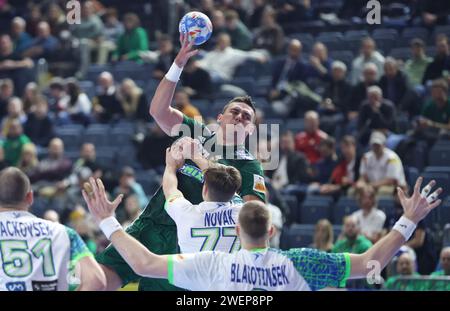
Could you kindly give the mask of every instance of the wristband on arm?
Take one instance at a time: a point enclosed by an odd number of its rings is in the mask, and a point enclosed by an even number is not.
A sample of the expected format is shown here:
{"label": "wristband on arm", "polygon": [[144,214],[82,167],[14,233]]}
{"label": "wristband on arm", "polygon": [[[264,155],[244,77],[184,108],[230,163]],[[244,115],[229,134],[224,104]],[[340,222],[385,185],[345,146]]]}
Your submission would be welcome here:
{"label": "wristband on arm", "polygon": [[176,83],[179,81],[183,68],[178,67],[178,65],[174,62],[165,76],[167,80]]}
{"label": "wristband on arm", "polygon": [[102,231],[109,241],[112,234],[117,231],[122,230],[122,226],[120,224],[114,216],[110,216],[110,217],[103,219],[99,224],[99,226]]}
{"label": "wristband on arm", "polygon": [[404,216],[402,216],[395,224],[393,228],[393,230],[395,230],[402,234],[406,241],[408,241],[412,235],[416,228],[416,224],[409,219]]}

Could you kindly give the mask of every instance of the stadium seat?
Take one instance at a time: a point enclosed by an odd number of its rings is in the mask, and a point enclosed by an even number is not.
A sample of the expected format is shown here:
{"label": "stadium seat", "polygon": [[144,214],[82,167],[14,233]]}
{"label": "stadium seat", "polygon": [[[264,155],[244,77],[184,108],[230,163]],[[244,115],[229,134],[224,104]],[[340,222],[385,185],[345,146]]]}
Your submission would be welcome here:
{"label": "stadium seat", "polygon": [[390,197],[380,197],[378,200],[378,208],[384,212],[385,212],[386,215],[389,215],[393,213],[395,206],[395,202],[393,198],[394,197],[388,196]]}
{"label": "stadium seat", "polygon": [[236,77],[238,78],[234,78],[230,83],[244,90],[248,95],[253,96],[254,96],[255,92],[255,79],[252,77]]}
{"label": "stadium seat", "polygon": [[446,224],[443,231],[443,247],[449,247],[450,245],[450,220],[449,223]]}
{"label": "stadium seat", "polygon": [[341,197],[338,201],[336,205],[332,208],[332,216],[333,224],[342,224],[343,218],[346,216],[351,214],[359,209],[357,201],[353,198],[349,197]]}
{"label": "stadium seat", "polygon": [[411,56],[411,49],[407,47],[402,47],[398,48],[394,48],[389,52],[389,56],[393,57],[396,59],[400,59],[404,61],[408,60]]}
{"label": "stadium seat", "polygon": [[414,38],[419,38],[425,41],[426,44],[429,34],[429,33],[427,29],[423,27],[408,27],[403,30],[402,37],[403,38],[410,40]]}
{"label": "stadium seat", "polygon": [[108,170],[112,170],[115,168],[116,162],[116,149],[112,147],[102,147],[96,149],[96,159],[97,161],[100,165]]}
{"label": "stadium seat", "polygon": [[349,71],[350,69],[350,67],[354,58],[354,53],[350,50],[340,50],[336,51],[330,51],[330,57],[335,60],[338,60],[344,62],[347,66]]}
{"label": "stadium seat", "polygon": [[331,215],[331,205],[327,200],[319,201],[321,200],[314,201],[306,199],[300,206],[301,223],[306,224],[314,224],[321,219],[330,219]]}
{"label": "stadium seat", "polygon": [[283,249],[298,248],[308,247],[312,244],[313,240],[314,232],[314,225],[294,224],[289,227],[284,227],[282,234],[280,242],[281,243],[280,247]]}
{"label": "stadium seat", "polygon": [[64,144],[65,150],[78,150],[80,146],[81,136],[82,138],[82,133],[83,133],[81,129],[79,129],[67,127],[68,128],[58,128],[55,130],[56,136],[62,139]]}
{"label": "stadium seat", "polygon": [[82,143],[92,143],[97,147],[99,147],[108,146],[111,142],[110,132],[109,127],[99,127],[92,125],[87,129],[86,129],[81,139]]}
{"label": "stadium seat", "polygon": [[286,130],[289,130],[293,132],[295,134],[305,130],[304,118],[297,118],[295,119],[288,119],[286,123]]}
{"label": "stadium seat", "polygon": [[429,159],[428,164],[431,166],[448,166],[450,162],[450,146],[444,145],[435,145],[431,150],[429,153]]}
{"label": "stadium seat", "polygon": [[410,189],[413,189],[414,186],[416,181],[420,174],[419,175],[419,170],[415,167],[405,167],[405,169],[404,169],[407,181],[407,183]]}

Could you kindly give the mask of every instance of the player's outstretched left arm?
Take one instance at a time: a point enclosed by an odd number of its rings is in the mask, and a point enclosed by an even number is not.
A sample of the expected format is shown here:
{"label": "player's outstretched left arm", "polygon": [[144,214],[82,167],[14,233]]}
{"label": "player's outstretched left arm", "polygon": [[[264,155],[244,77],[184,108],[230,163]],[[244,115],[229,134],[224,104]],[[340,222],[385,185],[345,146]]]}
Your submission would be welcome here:
{"label": "player's outstretched left arm", "polygon": [[136,274],[147,277],[158,278],[167,278],[167,256],[156,255],[150,251],[138,241],[126,233],[115,218],[114,213],[117,207],[122,202],[123,194],[119,195],[112,203],[107,198],[104,186],[100,179],[95,180],[90,178],[89,183],[90,187],[86,187],[82,192],[84,198],[91,213],[107,238],[111,241],[115,248],[130,266]]}
{"label": "player's outstretched left arm", "polygon": [[432,188],[435,184],[435,181],[431,181],[421,192],[420,189],[423,179],[422,177],[419,177],[416,182],[412,196],[407,198],[405,194],[401,188],[397,188],[399,198],[404,211],[403,215],[395,225],[393,230],[363,254],[350,254],[351,266],[350,278],[365,278],[373,267],[370,261],[375,261],[379,264],[381,269],[385,267],[403,244],[408,240],[414,231],[418,223],[427,216],[430,211],[440,205],[441,200],[436,200],[442,191],[442,187],[430,194]]}
{"label": "player's outstretched left arm", "polygon": [[166,148],[166,165],[165,170],[163,175],[162,186],[164,194],[167,199],[173,196],[179,194],[183,195],[178,189],[178,182],[176,174],[177,169],[181,167],[184,163],[184,161],[181,150],[179,150],[179,146],[175,144],[170,148]]}

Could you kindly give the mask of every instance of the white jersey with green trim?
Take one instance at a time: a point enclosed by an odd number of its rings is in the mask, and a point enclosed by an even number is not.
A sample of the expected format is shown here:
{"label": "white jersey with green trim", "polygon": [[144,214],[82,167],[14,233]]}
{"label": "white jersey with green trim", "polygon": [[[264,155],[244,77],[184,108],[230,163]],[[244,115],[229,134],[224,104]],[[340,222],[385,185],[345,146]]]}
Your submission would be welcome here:
{"label": "white jersey with green trim", "polygon": [[69,228],[60,224],[41,219],[25,211],[0,212],[0,291],[43,291],[68,290],[70,278],[69,272],[76,261],[86,256],[91,256],[84,243],[76,232]]}
{"label": "white jersey with green trim", "polygon": [[259,249],[250,251],[242,249],[235,254],[228,254],[221,252],[205,252],[190,254],[171,255],[168,259],[168,279],[170,283],[176,286],[190,290],[237,291],[266,290],[270,291],[285,290],[310,290],[309,285],[297,270],[292,261],[287,257],[270,249]]}
{"label": "white jersey with green trim", "polygon": [[198,205],[194,205],[180,195],[168,198],[165,208],[169,216],[176,222],[178,242],[181,253],[190,253],[202,251],[220,251],[228,253],[234,252],[240,250],[240,242],[237,237],[235,228],[237,223],[238,214],[241,208],[242,204],[237,204],[230,202],[202,202]]}

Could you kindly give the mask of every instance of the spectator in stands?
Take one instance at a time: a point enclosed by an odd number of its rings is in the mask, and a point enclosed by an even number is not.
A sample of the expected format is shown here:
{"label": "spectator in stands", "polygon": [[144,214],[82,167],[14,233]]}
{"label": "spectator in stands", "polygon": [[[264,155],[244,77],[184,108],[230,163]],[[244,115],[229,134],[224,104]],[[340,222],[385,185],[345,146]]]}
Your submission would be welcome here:
{"label": "spectator in stands", "polygon": [[9,35],[3,34],[5,35],[0,35],[0,78],[5,78],[12,79],[14,82],[15,90],[17,95],[21,95],[26,84],[34,78],[34,74],[31,70],[34,66],[33,62],[30,58],[24,57],[18,54],[14,53],[13,48],[13,44]]}
{"label": "spectator in stands", "polygon": [[80,39],[89,39],[94,41],[98,41],[102,37],[104,29],[103,23],[99,16],[96,15],[93,2],[91,1],[86,1],[82,4],[81,15],[81,23],[72,25],[71,32],[74,37]]}
{"label": "spectator in stands", "polygon": [[213,80],[219,82],[230,82],[234,75],[236,68],[247,60],[255,60],[263,63],[267,61],[267,57],[263,53],[256,51],[243,51],[231,47],[231,39],[229,35],[225,33],[218,34],[218,40],[214,50],[206,53],[203,59],[198,62],[199,66],[209,72]]}
{"label": "spectator in stands", "polygon": [[436,37],[436,54],[433,60],[427,67],[424,74],[422,82],[425,86],[429,80],[434,80],[446,76],[444,77],[448,79],[450,75],[449,73],[450,69],[450,50],[448,36],[441,34]]}
{"label": "spectator in stands", "polygon": [[440,257],[440,265],[441,269],[432,273],[431,276],[450,276],[450,247],[446,246],[441,250]]}
{"label": "spectator in stands", "polygon": [[55,121],[56,125],[69,123],[70,121],[67,113],[64,106],[67,101],[66,96],[67,98],[64,79],[57,77],[51,80],[49,86],[49,96],[48,98],[50,113],[52,117]]}
{"label": "spectator in stands", "polygon": [[210,76],[208,72],[204,69],[199,67],[197,59],[190,58],[184,68],[183,73],[181,76],[181,82],[185,90],[191,98],[196,99],[209,99],[213,98],[214,87]]}
{"label": "spectator in stands", "polygon": [[328,136],[320,141],[319,146],[320,158],[312,167],[312,178],[315,182],[310,185],[309,189],[314,192],[320,189],[320,185],[325,184],[329,182],[333,171],[338,163],[337,158],[335,146],[335,138]]}
{"label": "spectator in stands", "polygon": [[102,170],[103,172],[102,165],[96,159],[96,149],[94,144],[90,143],[83,143],[80,149],[80,157],[75,162],[73,166],[73,171],[76,172],[80,170],[81,168],[86,167],[92,171],[92,175],[96,178],[100,178],[103,174]]}
{"label": "spectator in stands", "polygon": [[97,120],[102,123],[107,123],[114,120],[117,120],[125,116],[124,111],[120,102],[118,98],[118,93],[117,88],[115,84],[114,78],[110,72],[105,71],[100,74],[97,81],[97,88],[98,92],[96,97],[93,100],[93,109],[94,115]]}
{"label": "spectator in stands", "polygon": [[147,32],[140,26],[140,22],[139,18],[136,14],[132,13],[126,13],[123,18],[123,22],[125,29],[125,33],[120,36],[117,43],[117,48],[113,56],[113,61],[135,61],[140,62],[141,58],[139,52],[148,50],[148,41]]}
{"label": "spectator in stands", "polygon": [[417,122],[418,127],[414,136],[419,139],[424,139],[431,145],[439,136],[439,132],[443,130],[450,130],[450,99],[448,95],[448,83],[443,79],[438,79],[433,82],[431,88],[431,99],[424,105],[420,116]]}
{"label": "spectator in stands", "polygon": [[5,160],[8,165],[17,166],[19,162],[22,153],[23,147],[27,144],[32,142],[23,132],[23,128],[21,123],[17,118],[11,121],[9,130],[8,135],[4,141],[3,148],[5,156]]}
{"label": "spectator in stands", "polygon": [[357,188],[363,187],[367,184],[369,184],[376,189],[377,194],[392,195],[396,187],[406,187],[406,182],[403,167],[401,160],[395,152],[385,147],[386,137],[382,132],[374,131],[370,138],[371,151],[364,154],[361,160],[360,172],[360,176],[357,184]]}
{"label": "spectator in stands", "polygon": [[2,120],[1,127],[2,132],[1,133],[2,137],[7,137],[9,133],[10,127],[13,121],[18,120],[19,120],[22,125],[27,121],[27,116],[23,110],[23,104],[20,98],[16,97],[12,97],[9,101],[7,110],[8,112],[7,116]]}
{"label": "spectator in stands", "polygon": [[48,59],[56,53],[59,44],[57,39],[51,35],[51,31],[50,27],[48,23],[43,21],[38,24],[37,32],[37,36],[31,43],[28,47],[22,54],[22,57],[29,58],[36,60],[40,58],[44,58]]}
{"label": "spectator in stands", "polygon": [[328,219],[320,219],[315,226],[315,228],[312,245],[310,247],[326,252],[331,252],[333,248],[334,234],[332,225]]}
{"label": "spectator in stands", "polygon": [[124,32],[124,25],[119,21],[118,17],[118,13],[116,8],[108,8],[105,13],[103,17],[104,17],[104,27],[103,36],[104,34],[106,40],[110,41],[115,43]]}
{"label": "spectator in stands", "polygon": [[201,121],[202,119],[201,113],[199,111],[190,101],[190,99],[188,94],[184,89],[180,89],[175,92],[174,99],[174,107],[181,111],[183,114],[190,118],[195,119]]}
{"label": "spectator in stands", "polygon": [[11,37],[13,41],[14,49],[14,53],[17,55],[21,55],[21,54],[31,43],[33,39],[32,38],[25,30],[26,28],[26,22],[22,17],[16,16],[11,22]]}
{"label": "spectator in stands", "polygon": [[54,210],[50,209],[48,210],[46,210],[42,218],[49,221],[57,223],[60,223],[60,217],[58,213]]}
{"label": "spectator in stands", "polygon": [[365,237],[364,235],[360,234],[360,226],[357,221],[353,216],[346,216],[343,221],[343,232],[342,237],[337,240],[332,250],[333,253],[339,253],[344,252],[356,254],[361,254],[368,250],[372,246],[372,242]]}
{"label": "spectator in stands", "polygon": [[342,155],[342,159],[336,166],[331,174],[330,183],[324,184],[320,186],[320,193],[323,195],[337,194],[341,193],[345,194],[349,188],[354,186],[359,177],[360,157],[357,155],[356,142],[353,136],[345,136],[341,139],[340,148]]}
{"label": "spectator in stands", "polygon": [[95,238],[95,233],[96,229],[95,224],[90,216],[90,214],[86,212],[85,208],[80,205],[77,205],[74,211],[70,215],[70,221],[68,225],[74,229],[85,243],[87,247],[92,254],[97,254],[97,244]]}
{"label": "spectator in stands", "polygon": [[27,14],[26,32],[30,34],[30,35],[34,37],[37,36],[38,32],[38,26],[41,21],[45,19],[45,18],[42,13],[41,6],[37,4],[31,4],[28,15]]}
{"label": "spectator in stands", "polygon": [[416,88],[422,85],[424,74],[428,65],[432,62],[432,58],[427,56],[425,50],[425,44],[423,40],[418,38],[416,38],[411,41],[411,55],[412,55],[411,59],[407,60],[405,64],[404,71],[410,82],[412,86]]}
{"label": "spectator in stands", "polygon": [[359,206],[360,210],[354,212],[352,216],[356,218],[361,228],[361,233],[367,238],[374,244],[381,238],[383,234],[383,230],[386,217],[385,213],[377,208],[376,194],[375,189],[370,185],[358,189],[357,194],[357,199]]}
{"label": "spectator in stands", "polygon": [[221,33],[226,33],[226,29],[225,16],[223,11],[217,9],[212,12],[211,19],[211,21],[213,25],[213,32],[212,32],[210,40],[203,44],[206,44],[205,48],[210,51],[214,46],[215,43],[217,43],[218,38]]}
{"label": "spectator in stands", "polygon": [[129,195],[125,200],[124,205],[125,215],[124,220],[122,223],[123,226],[126,227],[132,223],[135,219],[137,219],[140,214],[142,210],[139,204],[138,198],[134,195]]}
{"label": "spectator in stands", "polygon": [[229,10],[225,12],[225,18],[226,30],[229,35],[231,39],[231,45],[233,48],[246,51],[252,49],[252,34],[240,19],[238,13],[233,10]]}
{"label": "spectator in stands", "polygon": [[319,116],[317,112],[313,111],[309,111],[305,113],[305,131],[297,134],[295,138],[295,146],[296,150],[303,153],[306,157],[310,164],[314,164],[318,162],[321,157],[319,149],[319,145],[322,140],[328,137],[326,133],[320,130],[319,126],[320,126]]}
{"label": "spectator in stands", "polygon": [[271,180],[272,180],[272,185],[275,189],[279,190],[290,184],[305,184],[309,182],[309,176],[308,172],[309,168],[308,162],[305,155],[295,150],[295,141],[293,133],[290,130],[281,135],[279,146],[280,148],[280,160],[277,169],[273,172]]}
{"label": "spectator in stands", "polygon": [[161,80],[169,69],[173,62],[177,54],[174,48],[171,37],[169,35],[163,34],[158,39],[158,50],[159,54],[155,68],[153,72],[153,78],[158,79],[156,80]]}
{"label": "spectator in stands", "polygon": [[384,70],[385,74],[380,78],[379,85],[383,92],[385,98],[393,102],[397,110],[408,113],[412,116],[417,114],[419,109],[420,101],[415,94],[411,92],[409,84],[406,75],[399,70],[397,61],[391,57],[387,57],[385,61]]}
{"label": "spectator in stands", "polygon": [[391,101],[384,98],[382,90],[377,86],[370,86],[367,91],[367,100],[363,102],[359,110],[358,117],[358,134],[360,137],[360,141],[365,147],[373,130],[379,130],[384,132],[391,131],[395,131],[396,127],[396,111],[395,107]]}
{"label": "spectator in stands", "polygon": [[62,110],[68,113],[72,122],[79,123],[85,125],[89,124],[90,120],[90,115],[92,108],[92,104],[90,100],[86,94],[82,91],[77,80],[72,78],[67,79],[65,87],[67,95],[63,98],[62,98],[60,102]]}
{"label": "spectator in stands", "polygon": [[32,143],[29,143],[24,145],[22,151],[20,159],[18,162],[18,166],[17,167],[23,172],[28,175],[32,174],[37,167],[39,163],[36,146]]}
{"label": "spectator in stands", "polygon": [[54,138],[49,142],[48,152],[48,156],[41,160],[36,170],[29,176],[32,183],[39,182],[37,181],[56,182],[61,181],[68,177],[71,172],[72,164],[71,160],[64,156],[64,145],[63,141],[59,138]]}
{"label": "spectator in stands", "polygon": [[326,46],[321,42],[316,42],[313,47],[309,60],[309,65],[308,76],[309,78],[314,77],[318,78],[323,81],[329,81],[331,77],[331,70],[332,60],[328,56],[328,50]]}
{"label": "spectator in stands", "polygon": [[50,26],[51,31],[52,35],[58,38],[61,36],[63,31],[68,29],[68,25],[66,21],[66,17],[65,13],[61,8],[61,6],[56,3],[50,3],[47,10],[47,20]]}
{"label": "spectator in stands", "polygon": [[22,97],[23,107],[24,110],[27,114],[35,110],[35,105],[39,96],[42,96],[40,91],[36,82],[29,82],[26,86]]}
{"label": "spectator in stands", "polygon": [[342,61],[333,61],[331,68],[331,78],[325,87],[325,90],[323,96],[323,100],[319,108],[319,110],[324,126],[328,124],[329,132],[334,132],[337,126],[342,124],[347,116],[348,107],[349,107],[352,88],[350,84],[346,80],[347,67]]}
{"label": "spectator in stands", "polygon": [[448,14],[450,14],[450,3],[445,0],[437,0],[433,1],[419,0],[417,6],[417,14],[420,14],[421,21],[424,25],[428,27],[432,27],[438,24],[446,24],[447,20]]}
{"label": "spectator in stands", "polygon": [[33,143],[42,148],[46,148],[51,140],[55,135],[54,130],[54,126],[53,122],[48,113],[49,110],[48,105],[46,98],[42,96],[38,96],[35,103],[35,107],[34,111],[28,114],[27,120],[24,125],[24,129],[25,133],[33,142]]}
{"label": "spectator in stands", "polygon": [[377,80],[378,70],[376,65],[372,63],[364,64],[363,75],[363,81],[360,82],[355,86],[353,88],[349,105],[347,117],[350,121],[356,120],[358,116],[358,112],[361,106],[363,101],[367,99],[367,91],[369,87],[373,86],[378,84],[378,78]]}
{"label": "spectator in stands", "polygon": [[[399,256],[397,260],[396,268],[398,275],[392,276],[388,279],[384,285],[385,289],[392,290],[396,289],[395,284],[396,280],[400,277],[405,276],[417,276],[419,275],[416,271],[415,263],[413,258],[411,254],[407,252],[405,252]],[[408,290],[408,286],[405,287],[407,288],[402,288],[402,290]]]}
{"label": "spectator in stands", "polygon": [[7,114],[7,108],[9,100],[14,96],[14,84],[12,80],[10,79],[3,79],[5,80],[0,80],[0,120],[4,118]]}
{"label": "spectator in stands", "polygon": [[376,43],[371,37],[367,37],[362,40],[361,45],[361,52],[359,56],[352,62],[351,83],[352,85],[356,85],[361,80],[363,71],[367,63],[373,63],[377,68],[377,74],[376,79],[379,79],[383,73],[384,57],[381,53],[376,50]]}
{"label": "spectator in stands", "polygon": [[278,55],[282,52],[284,45],[284,34],[283,30],[280,26],[276,21],[276,11],[270,7],[266,7],[262,14],[261,20],[260,27],[255,30],[254,35],[254,47],[258,49],[264,49],[270,52],[272,56]]}
{"label": "spectator in stands", "polygon": [[[135,174],[134,170],[130,167],[124,167],[121,172],[119,181],[119,185],[113,190],[112,196],[114,197],[120,194],[124,194],[124,198],[123,202],[131,195],[135,195],[138,200],[139,204],[141,210],[145,208],[146,204],[148,203],[148,199],[142,187],[135,179]],[[126,219],[126,215],[124,206],[122,202],[116,211],[118,218],[122,222]]]}
{"label": "spectator in stands", "polygon": [[72,221],[78,218],[76,217],[84,215],[86,209],[81,192],[83,188],[84,183],[89,181],[89,178],[93,176],[92,172],[88,167],[83,167],[76,172],[76,181],[72,184],[63,192],[62,196],[56,200],[61,204],[57,204],[63,208],[59,211],[63,222],[66,223],[69,219]]}
{"label": "spectator in stands", "polygon": [[289,44],[288,48],[288,52],[285,58],[275,61],[273,65],[272,76],[272,89],[270,93],[270,99],[278,99],[288,83],[294,81],[305,81],[307,72],[307,66],[301,57],[302,50],[302,46],[301,42],[297,39],[292,39]]}
{"label": "spectator in stands", "polygon": [[301,21],[307,21],[313,19],[313,9],[311,6],[311,0],[290,1],[292,0],[280,0],[275,2],[275,7],[278,13],[278,21],[283,25],[291,23],[295,23]]}
{"label": "spectator in stands", "polygon": [[137,120],[146,121],[149,119],[148,106],[148,102],[146,98],[145,94],[141,88],[139,88],[133,80],[127,78],[122,81],[119,92],[118,97],[125,115],[125,117],[131,120]]}

